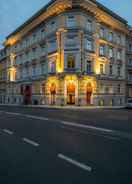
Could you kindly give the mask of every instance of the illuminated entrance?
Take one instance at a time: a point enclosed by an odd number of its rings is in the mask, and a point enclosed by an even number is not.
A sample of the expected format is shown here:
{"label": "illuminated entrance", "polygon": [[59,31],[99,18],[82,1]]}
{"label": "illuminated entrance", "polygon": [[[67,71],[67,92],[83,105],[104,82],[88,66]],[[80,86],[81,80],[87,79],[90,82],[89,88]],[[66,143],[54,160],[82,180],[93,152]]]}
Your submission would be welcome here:
{"label": "illuminated entrance", "polygon": [[92,91],[92,87],[91,83],[88,83],[86,89],[86,101],[89,106],[91,103],[91,99],[92,93],[93,89]]}
{"label": "illuminated entrance", "polygon": [[75,103],[75,84],[73,83],[69,83],[67,87],[67,104],[72,105],[76,104]]}

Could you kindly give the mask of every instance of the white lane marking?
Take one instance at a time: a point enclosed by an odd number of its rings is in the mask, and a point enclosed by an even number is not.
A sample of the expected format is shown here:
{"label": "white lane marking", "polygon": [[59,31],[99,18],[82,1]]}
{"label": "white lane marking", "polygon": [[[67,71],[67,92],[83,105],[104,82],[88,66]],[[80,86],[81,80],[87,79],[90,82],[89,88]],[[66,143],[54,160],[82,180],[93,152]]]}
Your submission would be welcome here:
{"label": "white lane marking", "polygon": [[[110,134],[110,135],[113,134],[115,136],[121,137],[129,139],[132,139],[132,135],[130,133],[126,133],[122,131],[114,130],[103,128],[98,127],[94,126],[87,125],[75,123],[74,122],[70,122],[59,120],[57,120],[55,121],[59,121],[61,124],[69,126],[77,127],[91,130],[94,130]],[[15,113],[2,111],[2,112],[12,115],[17,115],[30,118],[40,120],[47,120],[45,121],[50,120],[54,120],[49,118],[44,117],[40,117],[31,115],[27,115],[29,114],[25,115],[20,113]]]}
{"label": "white lane marking", "polygon": [[13,135],[13,132],[7,129],[3,129],[4,132],[10,135]]}
{"label": "white lane marking", "polygon": [[48,118],[35,116],[31,115],[25,115],[25,117],[34,119],[41,120],[50,120]]}
{"label": "white lane marking", "polygon": [[[98,134],[95,132],[90,132],[91,135],[95,136],[102,137],[113,140],[120,141],[120,138],[115,137],[108,135],[110,134],[103,135],[105,134]],[[66,129],[72,131],[76,131],[76,129],[73,128],[75,127],[67,127],[63,125],[61,127],[62,129]],[[77,131],[81,132],[79,133],[88,134],[88,132],[84,130],[80,129]]]}
{"label": "white lane marking", "polygon": [[10,112],[5,112],[6,114],[13,115],[17,115],[18,116],[22,114],[18,113]]}
{"label": "white lane marking", "polygon": [[88,125],[80,124],[75,123],[71,122],[61,121],[61,124],[71,126],[82,128],[95,130],[100,131],[107,132],[108,133],[112,133],[113,131],[113,130],[102,128]]}
{"label": "white lane marking", "polygon": [[86,165],[77,161],[70,158],[62,154],[58,154],[58,158],[62,159],[80,168],[89,172],[92,172],[92,167]]}
{"label": "white lane marking", "polygon": [[37,142],[31,140],[27,138],[25,138],[21,139],[25,142],[34,146],[37,147],[39,146],[39,143],[35,143]]}

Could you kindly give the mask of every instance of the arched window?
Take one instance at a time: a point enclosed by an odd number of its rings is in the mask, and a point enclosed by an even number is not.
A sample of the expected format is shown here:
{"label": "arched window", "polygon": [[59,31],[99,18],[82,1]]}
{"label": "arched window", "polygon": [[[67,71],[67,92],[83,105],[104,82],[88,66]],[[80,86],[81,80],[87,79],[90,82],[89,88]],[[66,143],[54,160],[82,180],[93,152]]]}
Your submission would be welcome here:
{"label": "arched window", "polygon": [[75,59],[74,55],[70,54],[69,54],[67,58],[67,67],[70,69],[74,69],[75,67]]}

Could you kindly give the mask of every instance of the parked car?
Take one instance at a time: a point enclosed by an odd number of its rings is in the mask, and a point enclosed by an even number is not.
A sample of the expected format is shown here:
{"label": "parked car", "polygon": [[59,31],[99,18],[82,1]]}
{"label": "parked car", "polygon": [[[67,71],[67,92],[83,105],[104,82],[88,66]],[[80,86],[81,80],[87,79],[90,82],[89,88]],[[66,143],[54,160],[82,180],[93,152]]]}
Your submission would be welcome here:
{"label": "parked car", "polygon": [[128,99],[127,101],[126,108],[132,108],[132,99]]}

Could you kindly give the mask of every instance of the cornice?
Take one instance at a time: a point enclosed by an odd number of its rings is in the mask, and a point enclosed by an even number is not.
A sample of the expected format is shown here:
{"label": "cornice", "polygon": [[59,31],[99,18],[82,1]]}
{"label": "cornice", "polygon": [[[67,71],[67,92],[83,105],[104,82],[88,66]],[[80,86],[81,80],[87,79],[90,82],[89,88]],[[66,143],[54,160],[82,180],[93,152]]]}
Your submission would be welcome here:
{"label": "cornice", "polygon": [[107,24],[107,25],[112,27],[114,29],[121,31],[126,34],[129,34],[127,23],[126,21],[117,15],[107,8],[106,8],[95,0],[53,0],[44,7],[32,17],[28,20],[22,25],[7,37],[5,42],[5,46],[12,45],[16,43],[18,41],[29,32],[46,20],[51,17],[62,13],[69,9],[72,10],[70,9],[78,8],[92,13],[95,17],[98,22]]}

